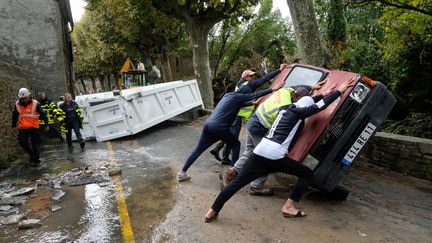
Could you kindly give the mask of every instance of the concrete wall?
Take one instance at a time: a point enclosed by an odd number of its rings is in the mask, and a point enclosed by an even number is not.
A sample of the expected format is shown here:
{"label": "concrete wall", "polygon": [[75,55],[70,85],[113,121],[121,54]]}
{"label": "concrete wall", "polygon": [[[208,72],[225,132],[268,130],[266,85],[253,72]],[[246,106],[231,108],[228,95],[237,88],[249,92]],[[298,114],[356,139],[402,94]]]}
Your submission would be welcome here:
{"label": "concrete wall", "polygon": [[0,161],[8,159],[15,155],[18,150],[19,146],[17,140],[17,133],[16,129],[11,129],[11,119],[12,115],[11,111],[13,107],[14,103],[18,98],[17,96],[19,88],[24,87],[29,87],[30,82],[26,77],[28,73],[25,70],[18,66],[13,65],[0,61],[0,131]]}
{"label": "concrete wall", "polygon": [[359,161],[377,165],[388,169],[408,174],[409,175],[424,179],[432,180],[432,140],[386,133],[377,133],[376,135],[361,154]]}
{"label": "concrete wall", "polygon": [[42,91],[46,91],[49,96],[56,97],[64,93],[67,87],[66,82],[72,78],[71,65],[69,54],[68,39],[64,9],[60,7],[60,2],[64,7],[64,0],[0,0],[0,60],[15,65],[20,66],[31,73],[29,77],[32,82],[31,87],[35,92]]}

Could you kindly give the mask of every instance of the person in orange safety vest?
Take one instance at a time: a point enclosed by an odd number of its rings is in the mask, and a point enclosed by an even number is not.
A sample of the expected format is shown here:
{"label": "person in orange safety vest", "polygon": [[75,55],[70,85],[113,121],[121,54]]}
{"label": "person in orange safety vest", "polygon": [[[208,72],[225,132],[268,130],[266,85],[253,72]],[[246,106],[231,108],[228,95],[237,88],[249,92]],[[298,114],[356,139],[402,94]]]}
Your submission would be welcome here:
{"label": "person in orange safety vest", "polygon": [[[47,125],[47,118],[39,102],[31,97],[31,94],[27,88],[21,88],[18,93],[19,99],[15,103],[12,118],[12,128],[18,127],[18,140],[20,145],[30,156],[29,162],[33,164],[33,166],[39,166],[41,161],[40,162],[40,157],[41,137],[39,129],[39,119],[42,119]],[[30,149],[29,142],[29,137],[31,141],[31,147]]]}

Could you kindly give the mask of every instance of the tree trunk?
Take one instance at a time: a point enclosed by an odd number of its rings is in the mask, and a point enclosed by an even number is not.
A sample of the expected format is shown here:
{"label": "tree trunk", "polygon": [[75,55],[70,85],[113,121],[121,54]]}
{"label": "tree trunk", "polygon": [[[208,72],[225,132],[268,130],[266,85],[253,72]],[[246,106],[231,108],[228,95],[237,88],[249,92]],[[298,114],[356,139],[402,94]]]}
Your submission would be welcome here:
{"label": "tree trunk", "polygon": [[95,78],[93,77],[89,78],[91,79],[93,91],[95,94],[97,92],[97,88]]}
{"label": "tree trunk", "polygon": [[87,92],[87,90],[85,82],[83,79],[80,79],[80,81],[83,87],[83,93],[86,94]]}
{"label": "tree trunk", "polygon": [[192,20],[189,24],[189,29],[192,42],[193,54],[193,63],[195,74],[201,94],[205,108],[209,109],[213,109],[213,99],[212,80],[212,76],[210,68],[209,58],[208,43],[208,34],[211,27],[206,26],[202,21],[198,20]]}
{"label": "tree trunk", "polygon": [[161,53],[162,53],[159,58],[160,58],[162,71],[162,78],[164,82],[168,82],[173,81],[173,78],[170,64],[169,59],[168,50],[167,46],[164,45],[162,48]]}
{"label": "tree trunk", "polygon": [[333,49],[343,49],[345,45],[346,39],[346,23],[344,7],[342,0],[330,0],[330,5],[328,13],[327,26],[327,38],[330,44]]}
{"label": "tree trunk", "polygon": [[105,82],[104,75],[102,74],[100,75],[99,76],[99,80],[101,87],[102,91],[106,91]]}
{"label": "tree trunk", "polygon": [[108,88],[109,91],[113,90],[113,88],[111,82],[111,75],[109,74],[105,75],[107,76],[107,80]]}
{"label": "tree trunk", "polygon": [[319,32],[312,0],[286,0],[289,7],[292,21],[294,26],[300,56],[303,62],[307,64],[319,66],[323,62],[324,58],[324,51],[320,41],[320,37]]}

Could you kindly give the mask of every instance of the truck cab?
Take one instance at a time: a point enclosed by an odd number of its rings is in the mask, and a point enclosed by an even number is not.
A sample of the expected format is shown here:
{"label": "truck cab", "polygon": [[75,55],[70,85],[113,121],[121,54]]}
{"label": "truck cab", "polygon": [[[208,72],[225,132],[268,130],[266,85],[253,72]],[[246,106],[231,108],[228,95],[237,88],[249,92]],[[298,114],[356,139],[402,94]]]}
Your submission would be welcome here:
{"label": "truck cab", "polygon": [[273,86],[281,82],[285,82],[285,86],[306,85],[314,85],[327,78],[326,83],[311,95],[325,94],[337,89],[343,85],[351,85],[339,98],[323,111],[306,119],[304,128],[295,144],[289,153],[289,157],[308,166],[313,170],[315,178],[314,187],[331,193],[347,173],[364,147],[377,131],[398,101],[385,85],[357,73],[326,69],[302,64],[293,64],[284,69],[274,82]]}

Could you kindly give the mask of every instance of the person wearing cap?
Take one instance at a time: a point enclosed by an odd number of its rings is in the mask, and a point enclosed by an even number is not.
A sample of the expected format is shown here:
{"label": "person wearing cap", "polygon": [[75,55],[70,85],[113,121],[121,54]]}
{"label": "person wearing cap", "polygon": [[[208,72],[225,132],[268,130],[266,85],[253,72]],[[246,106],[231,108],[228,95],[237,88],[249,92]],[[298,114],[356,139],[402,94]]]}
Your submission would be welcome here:
{"label": "person wearing cap", "polygon": [[[12,128],[18,127],[18,139],[20,146],[30,155],[29,162],[35,166],[39,166],[41,161],[40,160],[40,156],[41,138],[39,128],[39,119],[43,120],[46,124],[48,122],[45,113],[41,107],[40,103],[36,100],[31,97],[31,94],[27,88],[21,88],[18,93],[19,98],[15,103],[12,116]],[[29,145],[29,138],[31,142],[31,148]]]}
{"label": "person wearing cap", "polygon": [[320,95],[313,97],[305,96],[296,102],[280,110],[272,126],[265,136],[254,149],[252,154],[238,176],[225,187],[219,194],[211,207],[205,215],[205,222],[211,222],[216,218],[224,205],[236,192],[253,180],[269,173],[282,172],[299,177],[290,193],[291,194],[282,208],[282,212],[283,216],[289,218],[307,216],[304,212],[295,208],[295,203],[299,201],[307,188],[313,182],[313,173],[311,169],[304,165],[296,161],[289,158],[287,154],[293,146],[298,136],[303,128],[305,119],[325,109],[341,95],[346,90],[347,86],[338,91],[335,91],[324,97]]}
{"label": "person wearing cap", "polygon": [[[247,123],[247,133],[246,148],[240,159],[235,162],[234,166],[227,170],[225,174],[222,175],[222,182],[225,187],[239,172],[244,166],[249,156],[251,156],[252,152],[255,147],[261,140],[268,131],[275,120],[280,110],[285,108],[291,104],[296,102],[301,98],[310,94],[311,91],[319,89],[326,82],[325,80],[314,86],[310,86],[304,85],[292,87],[284,87],[273,94],[266,100],[258,106],[256,111]],[[264,185],[267,179],[267,176],[263,176],[253,181],[250,185],[250,194],[258,196],[269,196],[273,195],[273,191],[269,188],[265,188]]]}
{"label": "person wearing cap", "polygon": [[59,138],[61,142],[64,140],[61,134],[55,125],[55,119],[54,115],[56,114],[57,106],[55,102],[48,98],[45,92],[39,92],[38,95],[38,99],[37,99],[45,113],[47,117],[48,123],[45,123],[44,120],[40,119],[39,122],[40,127],[42,131],[47,129],[48,128],[49,133],[53,135],[55,137]]}
{"label": "person wearing cap", "polygon": [[236,116],[239,111],[240,107],[244,106],[246,102],[248,102],[271,93],[277,90],[283,86],[283,82],[274,88],[270,88],[252,93],[243,85],[238,91],[226,93],[216,106],[214,110],[204,124],[200,138],[196,147],[184,163],[183,167],[176,177],[179,182],[192,178],[185,173],[195,161],[205,150],[218,141],[221,140],[232,148],[232,155],[233,159],[237,160],[240,152],[240,143],[237,136],[236,138],[230,131],[230,129]]}
{"label": "person wearing cap", "polygon": [[[256,72],[249,70],[244,70],[241,75],[241,77],[236,86],[235,91],[242,87],[245,92],[253,93],[257,89],[264,84],[268,82],[281,73],[281,71],[288,65],[283,63],[278,69],[269,73],[262,78],[256,79]],[[231,126],[230,130],[233,135],[238,138],[239,136],[242,124],[242,121],[246,121],[250,118],[254,111],[255,107],[252,103],[251,105],[240,108],[236,118]],[[222,164],[231,165],[236,161],[234,160],[229,161],[229,154],[232,149],[228,146],[224,147],[222,160],[219,156],[219,151],[223,148],[225,144],[221,140],[210,152],[216,159],[222,162]]]}

